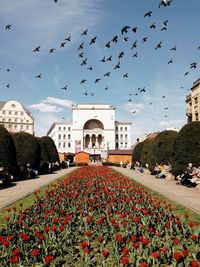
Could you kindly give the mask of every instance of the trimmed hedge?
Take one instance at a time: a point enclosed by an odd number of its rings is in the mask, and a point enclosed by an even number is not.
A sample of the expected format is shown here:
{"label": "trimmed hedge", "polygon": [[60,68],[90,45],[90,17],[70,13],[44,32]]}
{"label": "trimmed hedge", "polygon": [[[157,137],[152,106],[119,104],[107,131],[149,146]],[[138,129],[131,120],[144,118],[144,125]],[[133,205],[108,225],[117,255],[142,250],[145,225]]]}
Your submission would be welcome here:
{"label": "trimmed hedge", "polygon": [[159,164],[163,163],[164,164],[171,163],[173,151],[173,146],[177,136],[178,136],[178,132],[170,130],[166,130],[161,132],[155,137],[155,138],[152,145],[151,150],[149,153],[148,157],[149,169],[152,173],[157,162],[158,165]]}
{"label": "trimmed hedge", "polygon": [[145,140],[144,139],[143,144],[144,142],[141,155],[140,159],[140,163],[144,166],[147,163],[149,163],[149,157],[152,147],[154,139],[155,138],[149,138]]}
{"label": "trimmed hedge", "polygon": [[140,160],[141,156],[144,143],[145,142],[140,142],[134,147],[132,157],[132,162],[136,162],[136,161],[140,162]]}
{"label": "trimmed hedge", "polygon": [[59,155],[56,147],[54,142],[52,138],[48,136],[44,136],[42,137],[41,138],[41,143],[42,141],[45,145],[48,153],[48,160],[50,163],[54,163],[56,162],[60,163],[59,159]]}
{"label": "trimmed hedge", "polygon": [[183,126],[179,132],[177,137],[174,143],[174,148],[172,158],[172,172],[176,175],[182,173],[190,162],[195,166],[199,166],[200,162],[200,123],[199,121],[195,121],[190,123]]}
{"label": "trimmed hedge", "polygon": [[40,145],[37,139],[37,138],[30,134],[25,132],[19,132],[17,133],[13,133],[12,135],[14,142],[16,150],[17,162],[21,169],[22,171],[25,167],[27,163],[28,164],[29,163],[31,168],[37,170],[39,169],[39,167],[41,155]]}
{"label": "trimmed hedge", "polygon": [[19,169],[16,158],[16,151],[14,143],[12,137],[8,131],[2,126],[0,124],[0,163],[3,164],[4,167],[7,172],[15,177],[17,176]]}

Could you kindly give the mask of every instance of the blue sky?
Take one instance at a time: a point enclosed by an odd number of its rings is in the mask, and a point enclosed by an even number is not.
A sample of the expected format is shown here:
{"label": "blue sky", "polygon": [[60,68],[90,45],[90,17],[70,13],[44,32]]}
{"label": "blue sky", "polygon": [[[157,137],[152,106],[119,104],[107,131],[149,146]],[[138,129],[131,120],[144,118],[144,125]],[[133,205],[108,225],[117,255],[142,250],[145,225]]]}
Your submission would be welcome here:
{"label": "blue sky", "polygon": [[[164,130],[169,127],[181,127],[186,123],[185,108],[185,99],[194,81],[199,78],[200,38],[200,22],[199,18],[200,0],[173,0],[170,6],[158,8],[160,0],[56,0],[8,0],[0,0],[0,78],[1,102],[14,99],[19,101],[30,110],[35,119],[36,136],[41,136],[46,134],[51,125],[55,121],[71,120],[71,105],[78,103],[107,103],[116,107],[116,119],[119,120],[132,122],[132,144],[139,137],[147,133]],[[114,36],[118,39],[117,43],[110,43],[110,48],[105,47],[106,43],[110,42]],[[122,35],[121,31],[124,26],[129,26],[128,32]],[[165,20],[168,20],[166,30],[161,30]],[[195,69],[189,67],[192,62],[198,63]],[[97,35],[95,43],[90,45],[90,40]],[[112,55],[111,61],[101,62],[104,56],[107,60]],[[151,17],[144,16],[150,9],[152,13]],[[40,46],[39,52],[32,52],[35,48]],[[118,60],[119,53],[123,51],[124,55]],[[120,62],[120,69],[113,69]],[[83,41],[83,49],[77,49]],[[136,34],[131,30],[137,26]],[[80,35],[87,29],[87,35]],[[155,48],[161,41],[161,48]],[[80,65],[87,58],[86,65]],[[131,49],[135,41],[137,46]],[[111,72],[109,76],[104,76],[107,72]],[[128,78],[122,77],[128,72]],[[67,84],[67,90],[61,89]],[[35,78],[39,73],[42,78]],[[49,53],[50,49],[54,49],[53,53]],[[83,79],[88,80],[81,85]],[[65,41],[64,47],[59,46]],[[10,29],[4,28],[10,24]],[[170,50],[176,46],[176,51]],[[139,92],[145,87],[145,92]],[[95,83],[96,78],[101,80]],[[65,40],[70,36],[70,41]],[[83,57],[78,56],[83,52]],[[92,65],[92,70],[87,69]],[[155,28],[149,28],[155,24]],[[147,37],[146,42],[142,39]],[[170,59],[174,63],[169,63]]]}

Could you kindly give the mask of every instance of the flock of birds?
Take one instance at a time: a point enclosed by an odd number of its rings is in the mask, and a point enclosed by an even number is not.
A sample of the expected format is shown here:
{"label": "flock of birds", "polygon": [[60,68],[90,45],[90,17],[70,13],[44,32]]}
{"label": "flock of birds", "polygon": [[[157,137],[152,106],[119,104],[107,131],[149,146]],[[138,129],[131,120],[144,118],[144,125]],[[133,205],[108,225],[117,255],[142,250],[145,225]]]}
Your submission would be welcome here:
{"label": "flock of birds", "polygon": [[[141,41],[136,39],[132,40],[136,35],[138,31],[138,27],[136,26],[124,25],[120,30],[118,34],[116,34],[109,39],[104,45],[106,51],[112,51],[112,47],[117,45],[116,44],[123,41],[124,45],[124,49],[118,52],[117,56],[111,55],[105,55],[101,58],[99,58],[99,63],[105,64],[110,61],[109,67],[114,62],[111,69],[103,73],[101,77],[94,77],[94,84],[97,84],[111,76],[113,72],[115,72],[121,68],[122,61],[126,55],[127,51],[126,47],[128,46],[129,50],[129,53],[132,52],[132,58],[135,59],[139,57],[138,47],[142,44],[148,42],[149,36],[144,36]],[[88,71],[94,71],[96,66],[89,64],[90,60],[84,51],[95,45],[99,37],[96,35],[89,38],[89,29],[85,29],[80,33],[82,40],[80,44],[75,48],[77,53],[77,57],[80,58],[80,67],[85,69]],[[162,32],[166,32],[168,29],[169,19],[164,19],[161,26],[154,22],[149,23],[149,31],[157,29]],[[51,47],[48,51],[49,55],[56,53],[56,50],[65,48],[72,39],[72,35],[68,35],[57,47]],[[134,97],[144,93],[149,90],[145,86],[141,86],[134,90],[134,92],[130,92],[128,97],[127,102],[132,102]],[[159,3],[158,8],[169,7],[173,2],[173,0],[161,0]],[[191,70],[197,68],[198,62],[194,61],[188,65],[188,70],[184,74],[184,76],[187,76]],[[79,81],[80,87],[84,88],[84,84],[87,84],[89,78],[85,77]],[[142,16],[146,19],[153,17],[153,11],[149,10]],[[159,41],[158,43],[155,43],[154,50],[162,49],[163,41]],[[32,49],[32,53],[39,53],[41,50],[43,46],[39,45]],[[129,78],[129,72],[121,73],[121,76],[124,80]],[[86,96],[94,96],[95,92],[84,91],[83,94]],[[13,27],[10,23],[4,27],[6,31],[11,31]],[[177,45],[172,46],[168,50],[174,53],[177,51]],[[34,77],[38,79],[43,79],[43,73],[37,73]],[[69,86],[67,82],[61,89],[66,91],[69,90]],[[166,63],[169,65],[174,63],[174,59],[172,56]],[[109,85],[102,89],[106,90],[105,91],[109,90]],[[5,87],[10,88],[11,83],[8,83]],[[132,114],[138,113],[137,111],[133,109]],[[164,107],[165,112],[170,108]],[[60,0],[53,0],[56,4]],[[160,98],[164,99],[167,97],[164,95]],[[152,105],[153,103],[149,101],[149,105]],[[166,113],[164,116],[165,117],[169,116]],[[5,70],[9,72],[10,68]],[[196,48],[200,49],[200,46]]]}

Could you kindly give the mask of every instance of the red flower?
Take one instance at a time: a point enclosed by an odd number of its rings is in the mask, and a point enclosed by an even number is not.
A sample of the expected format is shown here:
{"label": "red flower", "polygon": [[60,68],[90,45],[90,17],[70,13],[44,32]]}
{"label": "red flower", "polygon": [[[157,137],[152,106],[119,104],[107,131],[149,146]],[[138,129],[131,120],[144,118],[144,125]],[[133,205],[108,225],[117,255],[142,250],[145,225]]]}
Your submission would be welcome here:
{"label": "red flower", "polygon": [[17,249],[13,250],[12,254],[13,256],[17,256],[20,255],[21,252],[20,249],[16,248]]}
{"label": "red flower", "polygon": [[184,257],[187,257],[189,253],[187,249],[184,249],[183,252]]}
{"label": "red flower", "polygon": [[190,216],[188,214],[184,214],[185,218],[188,218]]}
{"label": "red flower", "polygon": [[183,256],[182,254],[178,252],[174,252],[174,257],[176,261],[178,261],[182,260]]}
{"label": "red flower", "polygon": [[34,255],[35,257],[39,254],[40,250],[38,249],[32,249],[31,253],[33,257]]}
{"label": "red flower", "polygon": [[56,231],[56,226],[51,226],[51,231]]}
{"label": "red flower", "polygon": [[120,233],[116,233],[116,237],[117,241],[121,243],[123,241],[123,237]]}
{"label": "red flower", "polygon": [[191,237],[192,240],[195,241],[197,240],[197,236],[193,234]]}
{"label": "red flower", "polygon": [[102,251],[103,258],[104,256],[106,258],[109,254],[108,250],[104,249]]}
{"label": "red flower", "polygon": [[85,232],[85,235],[88,237],[92,236],[91,235],[91,233],[92,232],[89,231]]}
{"label": "red flower", "polygon": [[6,216],[5,219],[7,222],[10,221],[10,216]]}
{"label": "red flower", "polygon": [[179,239],[176,238],[173,240],[174,244],[178,244],[179,243]]}
{"label": "red flower", "polygon": [[64,231],[64,226],[62,225],[60,225],[59,228],[61,232]]}
{"label": "red flower", "polygon": [[90,252],[91,251],[87,248],[85,251],[85,254],[89,254]]}
{"label": "red flower", "polygon": [[17,256],[13,256],[8,260],[12,263],[18,263],[19,261],[19,256],[15,255]]}
{"label": "red flower", "polygon": [[197,260],[193,260],[191,263],[191,267],[198,267],[199,265],[198,261]]}
{"label": "red flower", "polygon": [[54,259],[54,257],[52,256],[47,255],[46,257],[45,255],[45,264],[47,265],[51,263]]}
{"label": "red flower", "polygon": [[147,267],[147,263],[145,262],[141,262],[139,266],[142,267]]}
{"label": "red flower", "polygon": [[167,252],[167,248],[165,247],[164,247],[161,249],[163,253]]}
{"label": "red flower", "polygon": [[81,246],[82,248],[86,248],[88,246],[88,242],[87,241],[83,241],[82,243],[81,241]]}
{"label": "red flower", "polygon": [[128,264],[129,262],[129,257],[127,256],[123,256],[121,262],[123,266]]}
{"label": "red flower", "polygon": [[126,255],[129,253],[129,249],[126,247],[124,247],[122,251],[123,254]]}
{"label": "red flower", "polygon": [[153,258],[157,259],[159,257],[159,253],[156,251],[152,253]]}

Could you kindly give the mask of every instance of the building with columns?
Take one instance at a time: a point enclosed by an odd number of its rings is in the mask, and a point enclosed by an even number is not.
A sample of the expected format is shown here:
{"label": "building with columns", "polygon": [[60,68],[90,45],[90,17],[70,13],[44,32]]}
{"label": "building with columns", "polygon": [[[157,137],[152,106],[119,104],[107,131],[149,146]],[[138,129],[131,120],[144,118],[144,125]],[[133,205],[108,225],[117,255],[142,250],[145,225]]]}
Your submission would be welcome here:
{"label": "building with columns", "polygon": [[23,131],[32,134],[34,134],[34,119],[29,111],[19,102],[14,100],[9,100],[11,101],[4,102],[0,102],[0,125],[4,126],[9,132],[14,132],[12,133]]}
{"label": "building with columns", "polygon": [[186,109],[187,123],[189,123],[193,121],[200,121],[200,78],[194,82],[192,87],[191,90],[191,94],[187,95],[186,98]]}
{"label": "building with columns", "polygon": [[52,125],[47,134],[49,136],[53,139],[57,148],[59,153],[76,153],[82,151],[84,151],[95,157],[96,159],[101,158],[105,158],[108,150],[113,149],[130,149],[131,145],[131,122],[121,122],[115,120],[115,108],[108,104],[78,104],[72,107],[72,121],[60,122],[56,122]]}

